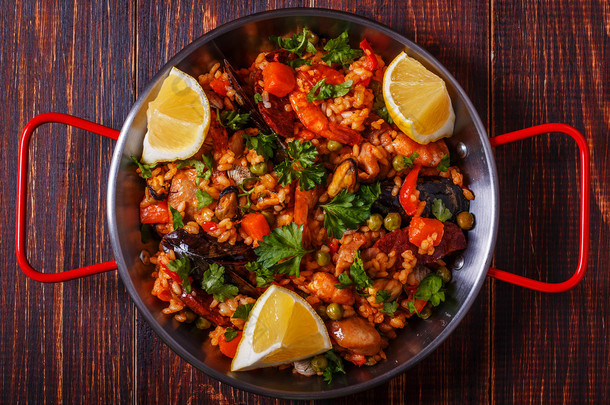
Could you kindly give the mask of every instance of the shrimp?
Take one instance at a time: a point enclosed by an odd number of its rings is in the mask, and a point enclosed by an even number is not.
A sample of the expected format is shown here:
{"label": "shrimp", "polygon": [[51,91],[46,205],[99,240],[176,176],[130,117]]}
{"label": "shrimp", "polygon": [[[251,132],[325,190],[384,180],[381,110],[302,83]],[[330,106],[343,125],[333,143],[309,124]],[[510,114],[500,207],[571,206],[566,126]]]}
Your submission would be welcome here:
{"label": "shrimp", "polygon": [[315,189],[307,191],[302,190],[298,184],[295,189],[294,221],[298,225],[304,225],[303,234],[303,241],[302,239],[303,246],[308,247],[310,244],[309,229],[307,226],[307,219],[310,211],[317,202],[318,198]]}
{"label": "shrimp", "polygon": [[412,153],[417,153],[419,156],[413,160],[415,164],[420,164],[427,167],[436,167],[440,162],[443,157],[449,153],[446,143],[442,140],[423,145],[417,143],[404,134],[399,134],[392,143],[397,154],[409,157]]}
{"label": "shrimp", "polygon": [[307,286],[313,293],[317,297],[323,301],[328,302],[334,302],[346,305],[353,305],[355,301],[354,292],[350,289],[339,289],[334,285],[338,284],[338,279],[331,274],[324,272],[317,272],[313,274],[312,280]]}
{"label": "shrimp", "polygon": [[380,351],[382,344],[382,340],[378,331],[365,320],[356,316],[337,321],[332,321],[327,323],[327,328],[330,335],[337,343],[340,346],[347,349],[353,353],[368,356],[376,355]]}
{"label": "shrimp", "polygon": [[366,243],[366,239],[363,234],[358,233],[354,233],[353,235],[344,236],[342,240],[346,240],[347,237],[351,239],[346,243],[342,243],[338,251],[335,272],[335,276],[339,277],[338,276],[344,271],[350,267],[354,260],[356,253],[360,247]]}
{"label": "shrimp", "polygon": [[364,142],[361,146],[359,155],[357,157],[358,164],[361,169],[358,174],[361,181],[368,182],[372,182],[380,173],[380,162],[383,158],[387,164],[387,160],[383,154],[375,146],[368,142]]}

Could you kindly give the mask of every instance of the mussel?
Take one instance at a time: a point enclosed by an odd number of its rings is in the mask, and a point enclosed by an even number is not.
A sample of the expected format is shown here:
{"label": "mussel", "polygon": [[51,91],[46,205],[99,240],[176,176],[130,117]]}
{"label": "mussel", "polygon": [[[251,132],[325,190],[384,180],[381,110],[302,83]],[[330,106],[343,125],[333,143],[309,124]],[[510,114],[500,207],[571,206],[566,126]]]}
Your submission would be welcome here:
{"label": "mussel", "polygon": [[394,181],[391,179],[381,183],[381,193],[378,199],[373,204],[371,208],[372,213],[376,213],[380,214],[384,217],[393,212],[398,213],[401,217],[402,222],[405,226],[410,222],[410,218],[406,213],[400,203],[398,195],[391,195],[395,186]]}
{"label": "mussel", "polygon": [[245,180],[252,177],[253,175],[248,167],[243,166],[239,165],[235,165],[233,168],[227,171],[227,176],[234,181],[238,185],[242,184]]}
{"label": "mussel", "polygon": [[332,199],[344,189],[351,193],[355,191],[357,185],[358,175],[358,169],[356,161],[350,157],[339,164],[335,170],[327,190],[328,194]]}
{"label": "mussel", "polygon": [[222,190],[220,194],[218,203],[215,210],[215,215],[219,221],[221,221],[227,218],[235,218],[239,213],[239,189],[235,186],[229,186]]}
{"label": "mussel", "polygon": [[440,199],[444,205],[452,214],[450,221],[455,222],[458,213],[469,210],[469,201],[465,198],[461,187],[454,184],[450,179],[434,176],[426,176],[418,179],[417,189],[420,192],[419,197],[420,201],[425,201],[426,205],[421,215],[424,217],[433,217],[432,211],[432,207],[435,199]]}

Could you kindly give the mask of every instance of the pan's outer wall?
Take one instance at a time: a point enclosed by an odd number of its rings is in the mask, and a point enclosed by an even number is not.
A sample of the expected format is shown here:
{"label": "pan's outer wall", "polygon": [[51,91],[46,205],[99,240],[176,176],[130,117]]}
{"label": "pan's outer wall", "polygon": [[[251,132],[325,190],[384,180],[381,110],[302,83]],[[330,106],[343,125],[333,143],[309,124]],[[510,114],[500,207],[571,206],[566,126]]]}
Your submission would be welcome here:
{"label": "pan's outer wall", "polygon": [[[318,9],[284,9],[251,15],[224,25],[197,39],[168,62],[151,81],[132,108],[123,126],[113,157],[108,183],[108,220],[112,244],[121,277],[141,314],[155,331],[171,348],[188,362],[207,374],[227,384],[255,393],[275,397],[296,399],[325,398],[347,395],[373,387],[403,372],[427,356],[450,334],[470,308],[484,281],[495,244],[498,222],[498,190],[496,168],[486,132],[475,109],[463,90],[446,69],[428,53],[407,39],[378,23],[347,13]],[[141,244],[138,206],[143,194],[143,185],[130,162],[129,155],[140,156],[146,127],[146,109],[149,101],[154,98],[161,83],[173,65],[194,76],[207,70],[224,56],[236,66],[247,66],[259,51],[269,49],[268,36],[288,33],[297,26],[308,26],[323,37],[334,37],[348,28],[353,48],[363,38],[367,38],[388,63],[403,49],[445,80],[456,112],[456,127],[454,136],[447,141],[453,151],[463,143],[469,155],[458,163],[465,174],[465,182],[477,197],[470,205],[478,224],[468,235],[469,243],[464,255],[464,267],[454,273],[454,281],[449,292],[449,298],[429,320],[411,322],[386,351],[388,359],[372,367],[350,368],[346,376],[338,376],[330,386],[321,379],[296,376],[289,372],[278,372],[272,369],[241,373],[230,373],[228,360],[207,342],[207,335],[187,325],[180,325],[161,313],[162,303],[150,294],[152,286],[151,267],[143,265],[138,258],[142,249],[154,254],[157,246]]]}

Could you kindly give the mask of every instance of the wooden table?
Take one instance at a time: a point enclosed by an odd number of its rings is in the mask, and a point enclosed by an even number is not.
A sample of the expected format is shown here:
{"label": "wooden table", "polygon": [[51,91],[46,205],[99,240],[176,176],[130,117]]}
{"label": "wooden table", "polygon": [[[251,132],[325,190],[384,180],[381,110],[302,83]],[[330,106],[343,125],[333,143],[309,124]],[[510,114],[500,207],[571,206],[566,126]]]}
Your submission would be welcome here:
{"label": "wooden table", "polygon": [[[570,292],[552,295],[534,292],[489,279],[462,324],[431,356],[404,374],[375,389],[351,397],[319,403],[549,403],[601,403],[610,401],[609,363],[610,221],[610,67],[610,8],[602,1],[483,2],[477,1],[352,1],[341,7],[330,1],[209,2],[127,2],[109,1],[2,2],[0,47],[2,155],[0,240],[7,249],[0,286],[0,402],[64,403],[280,403],[222,385],[185,363],[157,337],[139,315],[116,272],[62,284],[46,285],[30,280],[17,268],[14,250],[15,200],[18,135],[28,120],[45,111],[67,112],[117,129],[148,80],[171,56],[203,33],[235,18],[268,9],[292,6],[335,7],[374,19],[414,40],[440,60],[465,88],[492,136],[545,122],[567,122],[585,133],[591,152],[591,243],[588,272],[583,282]],[[570,276],[577,263],[578,213],[578,156],[575,144],[566,136],[544,136],[499,148],[496,153],[502,198],[495,266],[544,281],[563,281]],[[28,254],[34,266],[51,272],[112,259],[105,214],[105,188],[114,141],[54,125],[39,129],[31,146]]]}

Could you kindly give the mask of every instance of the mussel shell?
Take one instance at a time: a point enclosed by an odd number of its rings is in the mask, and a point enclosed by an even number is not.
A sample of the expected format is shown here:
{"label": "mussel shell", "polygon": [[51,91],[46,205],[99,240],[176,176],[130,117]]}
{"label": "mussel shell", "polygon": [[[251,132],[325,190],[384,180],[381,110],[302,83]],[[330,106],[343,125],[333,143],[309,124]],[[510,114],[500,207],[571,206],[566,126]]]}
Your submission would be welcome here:
{"label": "mussel shell", "polygon": [[432,207],[435,199],[440,199],[448,210],[451,212],[452,216],[448,221],[455,222],[458,213],[469,210],[469,201],[465,198],[461,187],[457,186],[449,179],[436,176],[425,176],[418,179],[417,189],[420,192],[419,197],[420,201],[425,201],[426,205],[421,215],[423,217],[434,217],[432,213]]}

